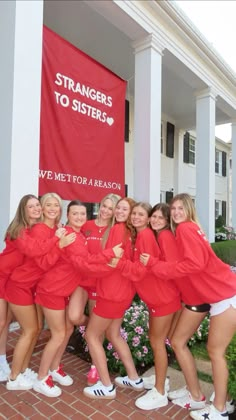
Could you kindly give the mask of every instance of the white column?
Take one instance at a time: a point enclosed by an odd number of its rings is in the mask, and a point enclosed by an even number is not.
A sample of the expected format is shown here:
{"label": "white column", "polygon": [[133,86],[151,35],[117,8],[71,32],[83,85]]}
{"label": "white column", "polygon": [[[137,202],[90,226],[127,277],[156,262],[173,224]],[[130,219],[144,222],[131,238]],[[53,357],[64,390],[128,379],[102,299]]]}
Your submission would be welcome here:
{"label": "white column", "polygon": [[210,89],[197,94],[196,105],[196,133],[197,137],[196,146],[196,204],[198,216],[201,224],[210,242],[215,242],[215,108],[216,94]]}
{"label": "white column", "polygon": [[160,157],[161,151],[161,92],[162,80],[161,76],[162,70],[162,56],[163,46],[160,45],[160,41],[151,35],[140,42],[134,44],[135,52],[135,84],[134,107],[134,198],[137,200],[147,201],[154,204],[160,201],[160,187],[161,165]]}
{"label": "white column", "polygon": [[32,193],[37,195],[38,189],[39,145],[40,111],[41,85],[42,41],[43,7],[43,0],[31,1],[9,0],[0,1],[0,54],[1,58],[0,99],[0,193],[1,200],[0,213],[0,248],[1,250],[3,236],[10,219],[14,216],[19,200],[25,194]]}
{"label": "white column", "polygon": [[232,214],[232,225],[235,229],[236,227],[236,122],[235,120],[232,124],[231,128],[232,132],[231,138],[232,144],[232,168],[231,172],[232,198],[232,204],[231,208]]}
{"label": "white column", "polygon": [[181,193],[184,192],[183,181],[183,158],[184,140],[184,136],[186,129],[185,131],[181,129],[180,129],[177,136],[178,140],[176,147],[175,164],[175,171],[174,190],[175,194]]}

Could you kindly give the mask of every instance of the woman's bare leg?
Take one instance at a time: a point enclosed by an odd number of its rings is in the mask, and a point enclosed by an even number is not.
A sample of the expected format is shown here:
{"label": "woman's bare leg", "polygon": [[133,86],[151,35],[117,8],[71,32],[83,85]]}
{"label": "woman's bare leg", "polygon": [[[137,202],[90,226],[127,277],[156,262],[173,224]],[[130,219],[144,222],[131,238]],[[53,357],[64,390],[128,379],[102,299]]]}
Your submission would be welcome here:
{"label": "woman's bare leg", "polygon": [[68,311],[68,315],[70,320],[73,325],[84,325],[86,326],[88,322],[88,318],[84,313],[85,308],[88,298],[88,294],[86,290],[81,287],[77,287],[75,291],[73,293],[70,298]]}
{"label": "woman's bare leg", "polygon": [[149,323],[149,331],[150,343],[153,351],[154,357],[155,371],[156,381],[155,386],[158,392],[163,395],[165,394],[165,381],[167,373],[168,363],[168,357],[166,349],[166,340],[168,332],[170,329],[174,314],[169,315],[160,317],[154,317],[150,316]]}
{"label": "woman's bare leg", "polygon": [[30,346],[23,363],[22,369],[23,373],[29,366],[32,355],[36,344],[38,340],[40,334],[43,328],[43,321],[44,317],[43,312],[41,306],[37,305],[35,305],[36,312],[37,316],[37,333]]}
{"label": "woman's bare leg", "polygon": [[175,353],[180,366],[185,378],[187,386],[194,400],[200,401],[202,397],[202,393],[197,375],[196,365],[193,357],[187,345],[189,340],[195,332],[207,314],[206,312],[202,313],[198,312],[194,312],[188,309],[184,308],[178,321],[176,328],[172,337],[171,344]]}
{"label": "woman's bare leg", "polygon": [[110,376],[108,371],[106,355],[103,346],[103,340],[105,332],[108,328],[112,321],[111,319],[103,318],[97,315],[93,312],[90,317],[90,319],[87,327],[85,336],[89,349],[90,354],[93,361],[98,371],[101,381],[105,386],[110,386],[111,382]]}
{"label": "woman's bare leg", "polygon": [[47,322],[48,327],[51,332],[51,337],[47,343],[43,351],[39,368],[38,377],[39,380],[45,378],[48,374],[50,368],[56,355],[58,350],[63,343],[65,339],[66,326],[65,325],[65,310],[54,310],[46,308],[42,308]]}
{"label": "woman's bare leg", "polygon": [[51,371],[56,370],[59,366],[61,362],[62,357],[64,353],[70,337],[73,332],[73,325],[69,319],[68,316],[68,308],[66,308],[65,313],[65,326],[66,328],[65,337],[62,343],[58,349],[56,354],[51,364],[50,369]]}
{"label": "woman's bare leg", "polygon": [[9,304],[14,316],[21,326],[22,332],[16,344],[13,355],[13,359],[11,369],[10,379],[14,380],[23,369],[23,364],[26,356],[38,332],[37,314],[36,312],[35,305],[21,306],[10,303]]}
{"label": "woman's bare leg", "polygon": [[236,331],[236,309],[235,310],[232,306],[221,314],[217,315],[211,317],[210,321],[210,325],[208,337],[208,342],[207,347],[210,359],[211,359],[213,375],[215,394],[214,405],[219,411],[223,411],[225,408],[225,404],[227,396],[227,390],[228,374],[227,363],[225,357],[225,353],[228,346]]}
{"label": "woman's bare leg", "polygon": [[122,337],[120,333],[120,329],[123,319],[124,318],[119,318],[121,319],[113,319],[106,331],[106,336],[107,338],[112,344],[116,350],[125,367],[128,376],[131,380],[135,380],[138,378],[138,374],[135,366],[133,360],[131,352],[129,347],[127,343]]}

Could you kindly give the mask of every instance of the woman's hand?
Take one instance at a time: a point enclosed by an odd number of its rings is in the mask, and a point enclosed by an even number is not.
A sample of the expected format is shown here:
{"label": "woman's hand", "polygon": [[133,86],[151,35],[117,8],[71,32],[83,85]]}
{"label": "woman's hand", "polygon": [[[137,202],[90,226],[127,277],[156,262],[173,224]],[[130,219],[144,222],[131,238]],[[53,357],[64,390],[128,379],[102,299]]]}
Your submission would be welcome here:
{"label": "woman's hand", "polygon": [[117,268],[116,267],[119,261],[119,258],[112,258],[107,265],[113,268]]}
{"label": "woman's hand", "polygon": [[61,236],[64,235],[66,233],[66,229],[62,227],[60,227],[56,230],[55,235],[59,238],[63,237]]}
{"label": "woman's hand", "polygon": [[150,256],[149,254],[144,253],[140,255],[140,262],[145,266],[146,266],[149,260]]}
{"label": "woman's hand", "polygon": [[76,233],[72,232],[74,233],[71,233],[67,235],[63,234],[60,238],[59,243],[59,248],[63,248],[66,247],[74,242],[76,238]]}
{"label": "woman's hand", "polygon": [[122,248],[122,243],[121,243],[117,245],[112,248],[116,258],[121,258],[123,256],[124,250]]}

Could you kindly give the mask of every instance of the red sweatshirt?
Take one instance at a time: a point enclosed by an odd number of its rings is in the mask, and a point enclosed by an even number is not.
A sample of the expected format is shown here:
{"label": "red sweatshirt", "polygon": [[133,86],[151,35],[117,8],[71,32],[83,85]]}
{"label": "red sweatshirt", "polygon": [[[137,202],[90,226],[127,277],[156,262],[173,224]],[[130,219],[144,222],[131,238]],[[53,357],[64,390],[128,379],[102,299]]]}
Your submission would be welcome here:
{"label": "red sweatshirt", "polygon": [[[43,275],[38,283],[36,292],[58,296],[70,296],[75,289],[80,285],[90,285],[87,280],[87,276],[84,278],[84,273],[98,273],[114,255],[113,251],[111,249],[101,252],[98,254],[93,255],[88,252],[86,239],[83,234],[79,232],[74,232],[77,233],[75,242],[63,249],[61,256],[53,267]],[[70,226],[66,226],[67,233],[71,233],[75,231]]]}
{"label": "red sweatshirt", "polygon": [[139,261],[140,254],[147,253],[153,256],[157,261],[172,258],[170,255],[169,248],[177,256],[177,250],[174,244],[175,239],[170,231],[164,231],[159,235],[158,240],[160,247],[160,249],[157,243],[154,235],[150,228],[146,228],[138,233],[135,245],[134,258],[134,265],[128,261],[124,262],[122,268],[122,261],[118,264],[125,276],[130,278],[134,282],[137,292],[142,300],[150,307],[164,306],[176,300],[179,300],[179,293],[174,284],[169,284],[158,278],[150,271],[145,268]]}
{"label": "red sweatshirt", "polygon": [[176,284],[180,291],[182,299],[186,304],[193,305],[197,305],[205,303],[214,303],[231,297],[236,295],[236,276],[230,271],[230,267],[219,259],[213,251],[204,234],[201,230],[198,225],[192,222],[184,222],[179,224],[176,230],[176,240],[178,251],[180,256],[179,261],[172,263],[159,262],[154,258],[150,258],[148,265],[151,272],[160,278],[165,279],[176,279]]}
{"label": "red sweatshirt", "polygon": [[24,260],[24,255],[31,257],[37,257],[45,254],[58,242],[59,238],[55,236],[50,239],[52,240],[38,240],[38,238],[31,238],[30,234],[31,230],[30,228],[24,228],[21,232],[18,238],[14,240],[6,239],[6,246],[4,250],[0,254],[0,276],[1,282],[7,279],[16,267],[22,264]]}
{"label": "red sweatshirt", "polygon": [[[103,236],[108,228],[108,226],[101,227],[97,226],[95,220],[89,220],[82,226],[81,231],[83,233],[87,240],[87,248],[90,254],[97,254],[103,250],[101,241],[102,241]],[[89,287],[96,291],[96,287],[97,279],[94,274],[87,279],[83,279],[90,285]]]}
{"label": "red sweatshirt", "polygon": [[[53,247],[51,246],[49,251],[45,255],[39,256],[35,258],[25,257],[23,264],[15,268],[10,277],[10,281],[16,282],[20,282],[23,287],[32,287],[37,282],[44,272],[51,268],[57,261],[59,257],[61,252],[58,246],[58,240],[55,240],[54,238],[57,227],[53,228],[49,228],[46,224],[42,223],[37,223],[30,229],[29,233],[30,237],[35,239],[38,241],[45,241],[46,239],[50,240],[52,237],[55,242]],[[36,248],[37,250],[38,244]]]}
{"label": "red sweatshirt", "polygon": [[[123,276],[119,270],[112,269],[111,274],[97,280],[97,295],[102,298],[108,300],[116,302],[124,301],[128,300],[132,301],[135,294],[135,289],[133,283],[128,279]],[[124,251],[123,259],[132,259],[132,246],[130,238],[130,233],[127,231],[124,223],[117,223],[111,228],[108,239],[106,244],[106,248],[109,248],[121,243]]]}

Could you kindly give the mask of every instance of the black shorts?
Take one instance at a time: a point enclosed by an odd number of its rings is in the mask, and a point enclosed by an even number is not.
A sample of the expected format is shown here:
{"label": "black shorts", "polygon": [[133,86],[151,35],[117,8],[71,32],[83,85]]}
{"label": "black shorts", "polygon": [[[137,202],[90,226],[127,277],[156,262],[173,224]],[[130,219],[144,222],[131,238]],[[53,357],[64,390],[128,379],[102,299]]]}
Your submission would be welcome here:
{"label": "black shorts", "polygon": [[198,305],[185,305],[186,309],[190,310],[191,311],[201,313],[205,312],[209,312],[211,306],[209,305],[211,304],[205,303],[204,304]]}

